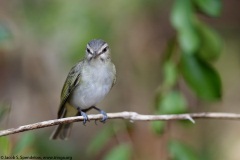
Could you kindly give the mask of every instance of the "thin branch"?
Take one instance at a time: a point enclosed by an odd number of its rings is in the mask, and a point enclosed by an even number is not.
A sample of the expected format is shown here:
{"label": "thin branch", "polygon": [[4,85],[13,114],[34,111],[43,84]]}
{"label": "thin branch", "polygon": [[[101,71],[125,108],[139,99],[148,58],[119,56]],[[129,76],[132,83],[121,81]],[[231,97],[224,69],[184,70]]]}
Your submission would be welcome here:
{"label": "thin branch", "polygon": [[[240,120],[240,114],[230,113],[198,113],[184,114],[164,115],[145,115],[139,114],[135,112],[119,112],[117,113],[109,113],[107,114],[109,119],[124,119],[132,121],[130,122],[139,121],[159,121],[180,120],[189,120],[194,123],[195,123],[193,119],[214,119],[235,120]],[[82,116],[78,116],[76,117],[71,117],[59,119],[44,121],[32,124],[20,126],[21,127],[13,128],[9,129],[0,131],[0,137],[21,132],[37,129],[52,126],[61,124],[66,123],[70,123],[74,122],[83,121],[83,117]],[[96,114],[98,115],[88,115],[89,120],[98,120],[102,119],[102,115],[100,114]]]}

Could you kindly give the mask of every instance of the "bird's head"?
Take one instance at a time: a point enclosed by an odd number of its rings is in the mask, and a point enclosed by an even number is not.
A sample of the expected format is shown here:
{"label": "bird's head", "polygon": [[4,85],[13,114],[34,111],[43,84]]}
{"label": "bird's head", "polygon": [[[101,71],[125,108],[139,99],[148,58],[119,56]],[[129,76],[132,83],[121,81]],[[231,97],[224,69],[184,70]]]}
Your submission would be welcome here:
{"label": "bird's head", "polygon": [[100,39],[95,39],[91,41],[87,44],[86,51],[86,57],[88,61],[97,60],[105,61],[110,58],[110,52],[108,44],[104,41]]}

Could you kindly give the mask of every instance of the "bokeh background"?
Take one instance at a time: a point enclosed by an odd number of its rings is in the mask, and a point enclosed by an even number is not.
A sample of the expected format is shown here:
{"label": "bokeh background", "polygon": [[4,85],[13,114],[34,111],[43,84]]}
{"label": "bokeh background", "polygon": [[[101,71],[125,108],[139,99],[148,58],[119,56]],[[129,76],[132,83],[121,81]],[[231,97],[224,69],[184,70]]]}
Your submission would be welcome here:
{"label": "bokeh background", "polygon": [[[99,1],[95,0],[41,0],[0,0],[0,89],[1,107],[10,108],[1,123],[1,128],[5,129],[56,118],[60,99],[60,93],[64,82],[70,68],[84,57],[86,44],[92,39],[97,38],[103,39],[109,43],[112,54],[112,59],[117,69],[117,83],[107,97],[97,106],[108,112],[133,111],[144,114],[155,114],[154,107],[156,92],[163,79],[161,64],[167,41],[177,34],[170,22],[170,16],[172,9],[173,1],[155,0],[148,1],[140,0],[118,0],[114,1],[108,0]],[[121,120],[110,120],[105,124],[91,122],[84,126],[80,123],[75,122],[70,141],[50,141],[48,138],[55,127],[51,127],[12,135],[1,139],[1,143],[7,146],[2,152],[9,155],[71,156],[75,159],[112,159],[112,157],[125,157],[125,159],[151,160],[162,159],[174,159],[170,154],[168,141],[173,138],[182,141],[188,146],[189,152],[193,155],[191,159],[220,160],[238,160],[240,156],[239,152],[240,148],[240,123],[236,121],[218,120],[198,120],[195,125],[186,124],[182,125],[177,122],[168,122],[165,128],[165,132],[159,135],[153,131],[149,122],[136,122],[132,123]],[[240,44],[240,2],[236,0],[223,0],[221,15],[215,18],[199,15],[200,19],[216,30],[222,39],[223,45],[221,56],[213,64],[220,75],[223,88],[221,101],[213,102],[203,102],[195,97],[184,84],[181,88],[186,92],[188,97],[188,109],[192,112],[230,112],[239,113],[240,91]],[[89,113],[97,113],[93,111]],[[182,158],[186,160],[190,158]]]}

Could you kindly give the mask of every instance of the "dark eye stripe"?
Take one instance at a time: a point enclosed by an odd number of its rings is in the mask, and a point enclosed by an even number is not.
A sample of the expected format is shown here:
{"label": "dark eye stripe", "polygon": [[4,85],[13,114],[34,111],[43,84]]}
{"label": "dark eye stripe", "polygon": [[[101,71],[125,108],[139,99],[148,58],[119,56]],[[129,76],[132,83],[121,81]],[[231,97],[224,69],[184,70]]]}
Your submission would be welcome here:
{"label": "dark eye stripe", "polygon": [[106,52],[107,51],[109,47],[107,45],[104,49],[103,47],[102,53]]}
{"label": "dark eye stripe", "polygon": [[106,52],[107,51],[107,47],[105,47],[102,51],[102,52]]}
{"label": "dark eye stripe", "polygon": [[92,54],[92,53],[88,47],[87,49],[86,49],[88,53]]}

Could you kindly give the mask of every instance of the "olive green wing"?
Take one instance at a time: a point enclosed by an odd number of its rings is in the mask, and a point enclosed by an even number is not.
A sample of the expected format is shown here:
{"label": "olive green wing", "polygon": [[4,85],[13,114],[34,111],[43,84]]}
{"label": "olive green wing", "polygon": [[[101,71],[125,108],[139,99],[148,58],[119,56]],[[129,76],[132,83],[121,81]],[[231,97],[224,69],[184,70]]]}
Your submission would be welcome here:
{"label": "olive green wing", "polygon": [[112,64],[113,71],[114,77],[113,82],[111,88],[116,84],[116,77],[117,79],[116,74],[116,69],[114,64]]}
{"label": "olive green wing", "polygon": [[64,111],[65,104],[67,101],[70,95],[74,89],[79,83],[81,76],[81,72],[83,64],[83,61],[80,62],[73,67],[70,71],[65,81],[64,85],[62,89],[61,96],[60,105],[58,113],[58,118],[60,118]]}

